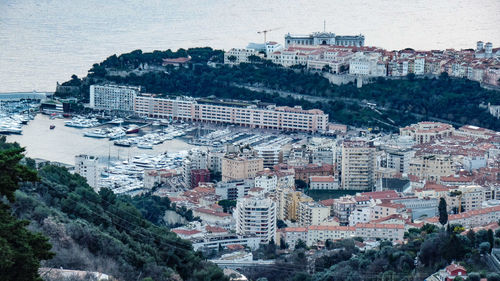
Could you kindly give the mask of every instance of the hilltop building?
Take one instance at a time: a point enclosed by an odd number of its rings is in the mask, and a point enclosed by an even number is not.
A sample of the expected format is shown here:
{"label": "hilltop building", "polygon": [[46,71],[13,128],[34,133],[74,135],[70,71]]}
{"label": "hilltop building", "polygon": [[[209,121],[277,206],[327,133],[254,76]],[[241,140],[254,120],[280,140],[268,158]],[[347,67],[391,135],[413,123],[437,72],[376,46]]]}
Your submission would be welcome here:
{"label": "hilltop building", "polygon": [[364,35],[336,35],[335,33],[327,32],[315,32],[308,35],[293,35],[289,33],[285,35],[285,48],[288,48],[289,45],[304,45],[308,46],[327,45],[350,46],[363,47],[365,39]]}

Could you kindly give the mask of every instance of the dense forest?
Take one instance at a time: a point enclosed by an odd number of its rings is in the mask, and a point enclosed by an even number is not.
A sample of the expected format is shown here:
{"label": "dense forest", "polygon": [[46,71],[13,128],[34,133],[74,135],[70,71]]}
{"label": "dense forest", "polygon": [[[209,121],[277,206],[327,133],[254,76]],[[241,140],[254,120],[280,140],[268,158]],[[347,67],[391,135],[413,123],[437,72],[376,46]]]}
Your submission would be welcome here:
{"label": "dense forest", "polygon": [[[7,144],[4,137],[0,139],[0,183],[3,199],[0,203],[0,275],[8,280],[35,280],[40,260],[44,260],[42,266],[49,267],[105,272],[120,280],[136,281],[141,280],[226,280],[221,271],[216,265],[206,262],[201,253],[193,251],[190,242],[181,239],[161,224],[158,215],[171,208],[169,199],[119,196],[106,188],[97,193],[88,185],[83,177],[69,173],[65,168],[49,165],[45,165],[36,172],[28,167],[34,164],[29,160],[21,160],[23,150],[16,144]],[[22,275],[24,270],[28,270],[30,276]],[[17,191],[17,182],[23,182]]]}
{"label": "dense forest", "polygon": [[[500,104],[500,93],[479,87],[479,83],[463,79],[450,78],[446,73],[437,78],[422,78],[416,79],[414,75],[395,80],[380,78],[358,89],[353,83],[339,86],[330,83],[321,72],[310,72],[301,67],[283,68],[269,61],[257,59],[251,64],[245,63],[235,66],[222,65],[223,51],[208,48],[195,48],[186,50],[182,49],[174,52],[170,50],[145,53],[139,50],[118,56],[114,55],[91,68],[87,77],[83,79],[74,76],[62,85],[79,87],[82,100],[88,99],[88,88],[91,84],[109,82],[141,86],[146,92],[164,95],[186,95],[198,97],[216,96],[214,97],[271,102],[280,105],[301,105],[305,108],[320,108],[329,114],[331,121],[357,126],[379,127],[392,130],[411,123],[423,120],[433,120],[450,122],[456,125],[470,124],[500,130],[500,122],[486,111],[484,106],[488,104]],[[187,67],[160,66],[162,59],[182,57],[192,57]],[[367,106],[368,102],[376,104],[376,110]],[[285,93],[295,94],[292,98]],[[60,96],[67,95],[59,92]]]}

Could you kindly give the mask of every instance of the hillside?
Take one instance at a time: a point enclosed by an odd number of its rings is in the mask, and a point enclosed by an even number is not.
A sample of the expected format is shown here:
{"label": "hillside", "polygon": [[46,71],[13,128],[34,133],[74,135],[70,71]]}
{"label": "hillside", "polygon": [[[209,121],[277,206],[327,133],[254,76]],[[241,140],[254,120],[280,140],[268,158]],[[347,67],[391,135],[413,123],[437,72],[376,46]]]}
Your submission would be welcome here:
{"label": "hillside", "polygon": [[[15,193],[15,201],[10,205],[16,217],[31,222],[28,228],[32,231],[41,233],[49,238],[54,256],[44,254],[40,259],[46,259],[41,266],[60,268],[103,272],[121,280],[152,280],[156,281],[167,280],[225,280],[221,270],[216,266],[205,261],[201,254],[193,252],[190,242],[180,239],[165,227],[156,225],[144,218],[142,213],[132,204],[133,200],[126,196],[117,196],[105,188],[96,194],[81,176],[71,174],[64,168],[47,165],[38,170],[39,181],[34,183],[24,183]],[[0,156],[10,151],[2,148],[5,144],[5,138],[0,138]],[[10,235],[6,232],[0,231],[0,242]],[[8,280],[33,280],[13,278]],[[2,167],[2,173],[6,171],[8,167]],[[161,209],[161,204],[152,204]],[[150,216],[153,221],[158,217]]]}
{"label": "hillside", "polygon": [[[320,108],[330,115],[330,121],[357,126],[379,127],[391,130],[422,120],[434,120],[448,122],[458,125],[469,124],[500,130],[500,122],[479,104],[500,104],[500,96],[497,92],[481,88],[478,83],[464,79],[449,78],[445,73],[438,78],[429,78],[417,79],[412,75],[402,79],[393,80],[379,79],[358,89],[352,83],[340,86],[331,84],[321,73],[308,72],[301,68],[284,68],[267,61],[261,61],[258,57],[255,63],[233,66],[221,65],[223,51],[207,48],[195,48],[186,50],[181,49],[176,52],[170,50],[145,53],[139,50],[118,56],[114,55],[99,64],[94,64],[87,77],[80,79],[75,76],[63,85],[73,89],[72,93],[77,95],[84,100],[88,100],[88,89],[91,84],[109,82],[141,86],[146,92],[164,95],[187,95],[197,97],[211,96],[247,100],[257,99],[282,105],[301,105],[305,108]],[[161,59],[183,57],[188,55],[192,58],[187,68],[169,66],[161,67]],[[366,106],[367,102],[377,104],[377,111]],[[72,95],[62,91],[55,93],[61,97]],[[214,67],[207,66],[207,62],[218,65]]]}

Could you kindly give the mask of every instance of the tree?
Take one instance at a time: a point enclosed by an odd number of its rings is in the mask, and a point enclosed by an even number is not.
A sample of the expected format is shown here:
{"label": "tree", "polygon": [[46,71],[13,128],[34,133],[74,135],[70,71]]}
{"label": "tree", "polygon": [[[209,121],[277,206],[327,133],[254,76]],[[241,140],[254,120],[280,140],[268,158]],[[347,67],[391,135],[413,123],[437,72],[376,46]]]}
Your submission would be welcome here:
{"label": "tree", "polygon": [[307,245],[306,244],[302,239],[298,239],[298,240],[295,246],[295,249],[307,249]]}
{"label": "tree", "polygon": [[467,233],[466,235],[470,242],[471,242],[471,246],[474,248],[476,244],[476,236],[474,231],[472,230],[474,229],[470,229]]}
{"label": "tree", "polygon": [[282,220],[278,219],[277,222],[277,228],[279,229],[288,227],[286,223]]}
{"label": "tree", "polygon": [[479,273],[475,272],[472,272],[468,274],[468,279],[466,280],[471,281],[480,281],[481,279],[481,277]]}
{"label": "tree", "polygon": [[490,244],[489,254],[492,250],[494,246],[494,235],[492,230],[490,228],[487,232],[488,241]]}
{"label": "tree", "polygon": [[237,60],[236,56],[232,55],[230,55],[229,57],[228,55],[228,60],[232,63],[233,63]]}
{"label": "tree", "polygon": [[[33,233],[27,230],[28,221],[20,221],[11,215],[10,207],[0,200],[0,276],[2,276],[2,280],[23,280],[21,281],[41,280],[38,274],[38,270],[41,260],[50,259],[54,254],[50,252],[51,247],[47,238],[38,233]],[[18,182],[33,181],[37,179],[36,172],[27,168],[19,163],[23,156],[24,149],[16,145],[0,150],[0,197],[4,196],[11,202],[15,201],[14,192],[18,188]],[[5,148],[5,138],[0,139],[1,146]]]}
{"label": "tree", "polygon": [[295,182],[295,187],[300,190],[303,190],[307,188],[307,183],[304,181],[300,179],[296,179]]}
{"label": "tree", "polygon": [[479,244],[479,249],[482,254],[484,254],[489,253],[490,249],[490,247],[491,247],[489,242],[483,242]]}
{"label": "tree", "polygon": [[500,275],[496,273],[488,273],[487,278],[488,281],[500,281]]}
{"label": "tree", "polygon": [[448,221],[447,205],[445,200],[444,198],[440,198],[439,207],[438,205],[439,216],[439,220],[440,224],[444,226]]}
{"label": "tree", "polygon": [[325,65],[322,69],[323,72],[331,72],[332,68],[330,65]]}
{"label": "tree", "polygon": [[248,58],[248,61],[252,63],[256,63],[261,61],[261,58],[258,56],[254,55],[250,55]]}

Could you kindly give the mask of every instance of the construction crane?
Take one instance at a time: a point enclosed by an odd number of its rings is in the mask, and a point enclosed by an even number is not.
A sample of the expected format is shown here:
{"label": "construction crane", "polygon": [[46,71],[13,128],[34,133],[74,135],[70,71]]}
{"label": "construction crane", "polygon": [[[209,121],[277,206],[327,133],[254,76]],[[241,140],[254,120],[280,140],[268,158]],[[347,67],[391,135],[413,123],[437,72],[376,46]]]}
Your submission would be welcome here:
{"label": "construction crane", "polygon": [[266,44],[267,40],[267,32],[274,31],[280,29],[281,27],[277,28],[276,28],[265,30],[259,31],[256,33],[261,34],[265,35],[264,36],[264,44]]}

